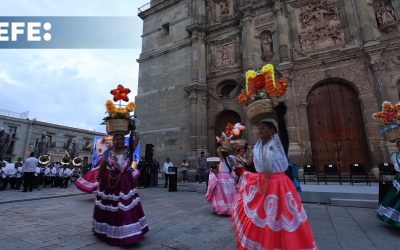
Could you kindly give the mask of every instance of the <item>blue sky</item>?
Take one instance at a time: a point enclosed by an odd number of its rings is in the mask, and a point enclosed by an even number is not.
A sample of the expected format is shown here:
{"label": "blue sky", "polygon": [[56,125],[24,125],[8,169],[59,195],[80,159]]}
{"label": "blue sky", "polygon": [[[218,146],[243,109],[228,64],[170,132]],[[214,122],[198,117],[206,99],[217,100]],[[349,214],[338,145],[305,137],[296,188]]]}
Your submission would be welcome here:
{"label": "blue sky", "polygon": [[30,0],[1,0],[0,16],[135,16],[135,29],[131,31],[135,34],[136,39],[132,49],[46,49],[0,49],[0,114],[4,114],[3,110],[19,113],[29,111],[29,118],[79,128],[104,132],[105,128],[100,124],[104,116],[106,99],[112,99],[109,91],[121,83],[130,88],[134,92],[129,96],[132,101],[137,91],[138,77],[138,65],[136,61],[141,51],[142,20],[137,16],[137,9],[150,1],[150,0]]}

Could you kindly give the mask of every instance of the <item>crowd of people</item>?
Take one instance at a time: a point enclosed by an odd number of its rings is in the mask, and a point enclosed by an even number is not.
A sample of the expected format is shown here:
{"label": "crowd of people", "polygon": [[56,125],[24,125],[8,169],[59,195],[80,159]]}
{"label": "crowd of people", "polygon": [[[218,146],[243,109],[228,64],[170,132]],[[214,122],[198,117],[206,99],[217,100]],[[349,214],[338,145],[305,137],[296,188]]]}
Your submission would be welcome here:
{"label": "crowd of people", "polygon": [[51,163],[44,165],[40,164],[37,158],[36,158],[32,152],[29,157],[24,161],[20,157],[14,164],[1,160],[0,161],[0,190],[21,190],[21,186],[23,192],[31,192],[35,189],[50,187],[58,187],[67,188],[70,182],[74,182],[81,174],[81,168],[71,165],[63,165],[58,162]]}

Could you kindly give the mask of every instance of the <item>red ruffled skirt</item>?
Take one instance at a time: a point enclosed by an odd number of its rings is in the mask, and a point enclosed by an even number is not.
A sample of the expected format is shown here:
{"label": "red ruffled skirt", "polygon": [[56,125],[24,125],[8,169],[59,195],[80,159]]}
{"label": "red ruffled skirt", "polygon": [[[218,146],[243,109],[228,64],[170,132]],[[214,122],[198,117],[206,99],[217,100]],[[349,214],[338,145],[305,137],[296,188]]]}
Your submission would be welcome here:
{"label": "red ruffled skirt", "polygon": [[95,201],[93,230],[97,236],[101,237],[107,242],[113,245],[128,245],[144,239],[144,234],[148,232],[148,227],[137,190],[134,184],[134,179],[130,171],[121,172],[117,171],[112,171],[107,169],[105,172],[98,190]]}
{"label": "red ruffled skirt", "polygon": [[75,183],[76,187],[83,192],[90,193],[91,193],[97,190],[99,185],[97,178],[99,171],[99,167],[96,167],[82,176],[83,177],[78,178]]}
{"label": "red ruffled skirt", "polygon": [[236,195],[235,186],[234,180],[230,174],[231,173],[218,173],[217,177],[212,171],[209,176],[209,180],[208,187],[206,195],[206,199],[211,205],[215,213],[222,215],[231,215],[235,202]]}
{"label": "red ruffled skirt", "polygon": [[299,196],[291,180],[283,173],[273,173],[269,174],[259,173],[252,173],[245,171],[242,177],[242,184],[237,199],[232,218],[236,236],[238,249],[283,249],[288,250],[311,249],[317,249],[313,234],[305,211],[303,207]]}

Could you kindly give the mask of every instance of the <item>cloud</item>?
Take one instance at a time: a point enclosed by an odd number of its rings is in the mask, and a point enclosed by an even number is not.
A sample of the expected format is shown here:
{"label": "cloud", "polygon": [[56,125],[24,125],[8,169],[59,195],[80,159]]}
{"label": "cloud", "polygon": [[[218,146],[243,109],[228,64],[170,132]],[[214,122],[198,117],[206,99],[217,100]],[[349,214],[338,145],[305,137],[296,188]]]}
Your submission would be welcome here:
{"label": "cloud", "polygon": [[[105,114],[105,103],[107,99],[111,99],[110,90],[120,83],[132,89],[131,101],[137,93],[138,65],[136,60],[139,56],[141,49],[141,31],[142,23],[140,18],[136,18],[135,30],[131,30],[136,33],[135,49],[116,50],[68,50],[56,49],[50,50],[18,49],[0,50],[0,90],[0,109],[15,112],[30,111],[30,119],[34,118],[38,120],[73,127],[104,132],[105,128],[100,124]],[[121,0],[117,1],[101,0],[71,0],[67,1],[59,0],[2,0],[0,15],[9,16],[136,16],[137,8],[148,2],[148,0]]]}

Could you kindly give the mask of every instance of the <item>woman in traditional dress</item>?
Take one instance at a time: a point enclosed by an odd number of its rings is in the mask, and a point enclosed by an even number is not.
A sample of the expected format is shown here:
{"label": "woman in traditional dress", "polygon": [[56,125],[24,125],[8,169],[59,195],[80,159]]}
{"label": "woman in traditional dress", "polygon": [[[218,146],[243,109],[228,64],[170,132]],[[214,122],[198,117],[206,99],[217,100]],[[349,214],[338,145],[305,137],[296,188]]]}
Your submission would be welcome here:
{"label": "woman in traditional dress", "polygon": [[76,187],[83,192],[91,193],[97,190],[99,185],[97,178],[99,171],[100,166],[103,162],[105,158],[107,158],[111,148],[112,148],[113,136],[111,135],[106,135],[96,142],[95,150],[97,155],[95,162],[95,167],[88,172],[77,179],[75,183]]}
{"label": "woman in traditional dress", "polygon": [[[206,196],[207,201],[210,203],[215,213],[221,215],[231,215],[235,202],[236,191],[235,190],[235,183],[233,178],[231,174],[234,160],[233,156],[229,155],[228,151],[232,151],[225,146],[224,148],[220,147],[217,149],[217,153],[220,159],[220,162],[218,166],[218,172],[215,176],[214,172],[210,171],[208,186]],[[224,145],[230,145],[227,141]]]}
{"label": "woman in traditional dress", "polygon": [[386,223],[394,226],[400,228],[400,141],[396,141],[396,145],[398,149],[398,152],[392,154],[391,160],[397,173],[393,181],[393,186],[386,195],[383,200],[379,207],[377,212],[378,218]]}
{"label": "woman in traditional dress", "polygon": [[134,149],[136,148],[138,141],[138,133],[131,129],[129,144],[129,148],[125,146],[125,139],[123,134],[114,134],[113,146],[109,153],[103,156],[104,160],[100,166],[98,175],[99,187],[95,201],[93,230],[96,235],[102,238],[107,242],[114,245],[128,245],[144,239],[144,235],[148,230],[148,226],[146,220],[134,182],[135,178],[139,176],[139,171],[131,167]]}
{"label": "woman in traditional dress", "polygon": [[240,140],[235,146],[234,144],[234,149],[236,152],[234,164],[233,169],[235,173],[236,178],[235,179],[235,188],[237,192],[239,191],[241,183],[242,176],[245,170],[246,171],[250,171],[248,163],[247,146],[247,145],[246,141],[242,140]]}
{"label": "woman in traditional dress", "polygon": [[253,160],[257,173],[253,173],[245,171],[242,178],[242,183],[235,206],[232,218],[237,239],[237,245],[238,249],[283,249],[287,250],[310,249],[316,249],[314,237],[305,211],[303,207],[299,196],[292,182],[285,173],[288,167],[288,162],[281,142],[276,132],[276,127],[273,121],[266,120],[262,120],[259,125],[259,133],[260,137],[253,150]]}

